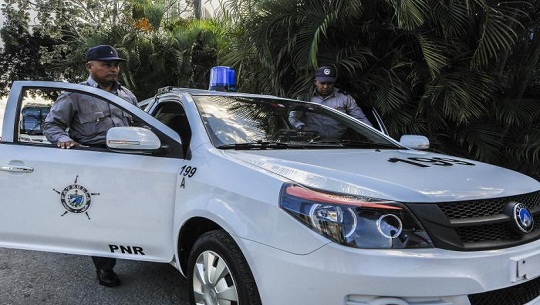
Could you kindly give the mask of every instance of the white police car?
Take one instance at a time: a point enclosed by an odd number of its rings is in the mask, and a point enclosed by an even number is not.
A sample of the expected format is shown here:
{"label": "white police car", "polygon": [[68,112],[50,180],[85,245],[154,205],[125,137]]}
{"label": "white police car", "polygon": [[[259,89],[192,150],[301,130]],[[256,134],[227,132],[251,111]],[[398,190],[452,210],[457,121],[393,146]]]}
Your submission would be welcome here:
{"label": "white police car", "polygon": [[[383,134],[341,113],[322,106],[270,96],[212,91],[169,88],[147,101],[144,111],[115,96],[88,86],[48,82],[14,82],[7,105],[0,145],[0,246],[4,247],[172,263],[187,279],[192,304],[283,305],[406,305],[428,305],[540,304],[540,183],[519,173],[475,161],[408,148]],[[20,111],[27,95],[47,91],[74,91],[104,100],[143,120],[149,128],[115,127],[107,133],[108,148],[58,149],[51,144],[18,141]],[[319,119],[343,125],[343,134],[338,138],[324,137],[324,130],[295,130],[290,125],[291,112],[302,118]]]}

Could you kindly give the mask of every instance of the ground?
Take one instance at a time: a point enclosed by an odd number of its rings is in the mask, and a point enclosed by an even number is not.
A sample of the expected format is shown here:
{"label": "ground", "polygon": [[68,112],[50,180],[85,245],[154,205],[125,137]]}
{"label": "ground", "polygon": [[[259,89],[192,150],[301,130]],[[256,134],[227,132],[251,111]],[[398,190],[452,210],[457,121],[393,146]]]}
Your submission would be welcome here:
{"label": "ground", "polygon": [[188,305],[185,281],[174,267],[168,264],[153,263],[124,260],[119,260],[115,269],[121,277],[122,285],[114,288],[103,287],[98,284],[94,268],[90,257],[31,251],[4,249],[0,249],[0,298],[2,305],[24,305],[28,304],[59,305],[87,305],[104,304],[127,305],[170,305]]}

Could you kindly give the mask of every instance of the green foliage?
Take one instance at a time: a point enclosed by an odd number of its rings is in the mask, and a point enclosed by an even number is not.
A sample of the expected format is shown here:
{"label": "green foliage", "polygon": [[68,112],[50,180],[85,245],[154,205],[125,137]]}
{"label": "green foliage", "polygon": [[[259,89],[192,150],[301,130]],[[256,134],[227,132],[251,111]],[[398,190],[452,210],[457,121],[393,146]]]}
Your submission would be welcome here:
{"label": "green foliage", "polygon": [[1,50],[0,63],[0,69],[3,73],[0,77],[0,96],[4,96],[8,93],[11,82],[15,80],[47,80],[54,79],[57,75],[48,69],[47,65],[42,63],[42,53],[52,50],[57,43],[57,40],[47,35],[39,28],[34,28],[32,32],[29,25],[30,19],[30,15],[26,10],[28,3],[20,3],[17,10],[16,3],[7,0],[7,4],[1,8],[6,19],[3,26],[0,30],[0,35],[4,44]]}
{"label": "green foliage", "polygon": [[155,95],[158,88],[170,86],[208,88],[208,75],[202,76],[204,72],[208,73],[215,62],[216,53],[214,45],[214,38],[212,32],[207,30],[205,22],[193,20],[188,26],[175,28],[172,32],[155,31],[148,33],[128,31],[124,33],[123,38],[118,46],[126,55],[127,65],[123,72],[123,82],[133,89],[139,99],[143,99]]}
{"label": "green foliage", "polygon": [[[540,22],[540,0],[518,1],[446,0],[220,0],[217,18],[213,20],[198,20],[197,7],[201,1],[192,2],[195,18],[186,17],[189,7],[174,10],[176,1],[158,1],[138,0],[101,2],[90,0],[84,2],[39,0],[34,3],[22,0],[9,0],[2,10],[8,22],[0,32],[6,46],[1,50],[0,65],[4,72],[0,80],[0,88],[5,88],[14,79],[48,79],[80,81],[87,77],[84,67],[84,55],[88,47],[99,44],[112,44],[127,59],[122,75],[122,82],[132,89],[140,99],[152,96],[159,87],[171,85],[206,88],[210,69],[214,65],[228,65],[236,69],[239,90],[293,97],[304,96],[312,90],[313,71],[320,65],[333,65],[339,70],[338,85],[353,95],[359,103],[374,107],[381,113],[391,135],[397,138],[403,134],[423,134],[428,136],[434,149],[509,167],[540,178]],[[29,9],[37,10],[39,25],[29,28]]]}
{"label": "green foliage", "polygon": [[[5,88],[0,94],[5,94],[11,81],[18,79],[40,79],[82,82],[88,77],[85,67],[85,55],[89,47],[102,44],[113,45],[127,61],[121,65],[121,82],[132,90],[140,100],[153,96],[158,88],[172,85],[176,86],[208,88],[208,72],[212,66],[216,64],[217,50],[217,36],[221,34],[212,21],[189,19],[164,19],[165,14],[175,1],[115,1],[104,3],[96,1],[74,2],[70,1],[40,0],[33,5],[23,0],[11,0],[8,6],[2,10],[8,22],[1,32],[5,45],[0,63],[8,73],[4,73],[0,82],[0,88]],[[33,31],[29,30],[29,14],[31,10],[37,13],[37,18],[40,22],[32,27]]]}
{"label": "green foliage", "polygon": [[[525,168],[539,168],[538,121],[540,90],[532,90],[532,84],[540,84],[538,69],[540,58],[540,4],[539,0],[498,2],[478,0],[351,0],[347,1],[309,0],[253,1],[250,10],[239,10],[238,26],[249,30],[240,33],[239,41],[231,45],[232,52],[221,60],[237,68],[252,65],[258,68],[240,72],[240,79],[251,79],[248,88],[241,82],[241,89],[295,97],[312,90],[311,81],[315,67],[324,64],[334,65],[339,71],[338,84],[352,94],[360,103],[372,106],[379,110],[393,137],[406,133],[418,133],[428,135],[435,149],[516,169],[535,175],[539,173]],[[239,7],[249,1],[236,1]]]}

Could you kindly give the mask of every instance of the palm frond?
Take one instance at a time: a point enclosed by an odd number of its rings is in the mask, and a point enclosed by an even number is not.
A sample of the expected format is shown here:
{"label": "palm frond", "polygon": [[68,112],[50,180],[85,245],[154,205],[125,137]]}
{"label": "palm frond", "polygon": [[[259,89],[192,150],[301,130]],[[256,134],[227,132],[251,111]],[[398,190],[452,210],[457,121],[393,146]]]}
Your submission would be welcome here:
{"label": "palm frond", "polygon": [[496,60],[499,54],[503,51],[509,51],[518,38],[518,34],[516,33],[515,29],[523,26],[515,17],[515,15],[522,14],[521,10],[509,7],[505,8],[504,7],[492,8],[487,7],[485,10],[484,21],[478,45],[478,46],[473,56],[472,66],[486,67],[492,59]]}
{"label": "palm frond", "polygon": [[337,19],[337,12],[332,12],[327,15],[318,27],[314,33],[312,41],[310,47],[310,54],[309,58],[311,59],[310,64],[315,67],[318,66],[317,55],[320,42],[322,40],[322,36],[326,36],[329,25],[333,24]]}
{"label": "palm frond", "polygon": [[467,149],[469,155],[476,160],[492,163],[499,163],[503,155],[503,142],[501,137],[500,126],[487,121],[478,120],[470,124],[462,126],[455,131],[454,138],[456,142]]}
{"label": "palm frond", "polygon": [[[525,164],[529,163],[533,163],[537,165],[540,165],[540,129],[536,128],[524,129],[521,128],[512,134],[519,134],[519,137],[513,139],[510,143],[506,148],[509,155],[514,156],[518,160]],[[540,166],[536,167],[536,173],[540,172]]]}
{"label": "palm frond", "polygon": [[447,40],[453,37],[464,37],[467,33],[470,12],[466,4],[459,0],[454,0],[450,1],[436,1],[432,10],[433,22],[437,23],[438,25],[437,29],[440,30],[442,36]]}
{"label": "palm frond", "polygon": [[340,75],[354,75],[360,71],[367,69],[370,61],[375,57],[369,48],[361,47],[355,45],[347,48],[344,48],[338,51],[336,54],[335,62],[337,67],[340,72]]}
{"label": "palm frond", "polygon": [[424,24],[430,8],[429,4],[427,0],[387,0],[388,3],[393,7],[395,12],[398,25],[400,28],[411,31],[420,26]]}
{"label": "palm frond", "polygon": [[423,99],[429,100],[432,105],[436,105],[447,119],[460,124],[465,123],[470,123],[486,113],[486,102],[491,99],[493,91],[492,84],[493,80],[491,76],[487,74],[467,71],[460,71],[458,72],[445,73],[426,86],[426,92]]}
{"label": "palm frond", "polygon": [[447,46],[445,45],[444,41],[438,40],[434,40],[428,36],[423,34],[419,34],[421,35],[417,35],[418,42],[422,50],[422,52],[432,78],[434,78],[439,74],[441,69],[446,65],[448,60],[444,54],[444,50]]}
{"label": "palm frond", "polygon": [[540,106],[537,99],[507,99],[499,102],[495,108],[494,115],[496,120],[506,126],[529,127],[540,115]]}
{"label": "palm frond", "polygon": [[409,99],[405,84],[403,84],[400,78],[395,75],[392,71],[381,69],[378,75],[372,75],[369,80],[372,86],[377,88],[374,93],[374,99],[373,104],[383,115],[391,113],[402,107]]}

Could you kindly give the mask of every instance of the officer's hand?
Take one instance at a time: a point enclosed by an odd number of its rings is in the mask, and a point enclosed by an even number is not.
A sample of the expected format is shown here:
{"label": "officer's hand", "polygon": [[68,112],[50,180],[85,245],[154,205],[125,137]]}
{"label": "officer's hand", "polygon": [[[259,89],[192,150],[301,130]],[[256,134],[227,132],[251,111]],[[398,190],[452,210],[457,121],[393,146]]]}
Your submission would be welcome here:
{"label": "officer's hand", "polygon": [[70,141],[65,141],[63,142],[59,141],[57,142],[57,146],[62,149],[69,149],[75,146],[80,146],[80,144],[72,140],[68,140]]}

